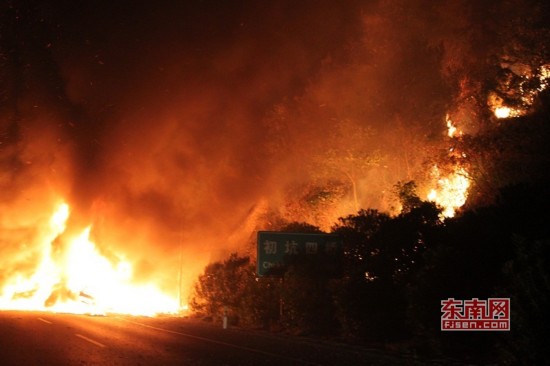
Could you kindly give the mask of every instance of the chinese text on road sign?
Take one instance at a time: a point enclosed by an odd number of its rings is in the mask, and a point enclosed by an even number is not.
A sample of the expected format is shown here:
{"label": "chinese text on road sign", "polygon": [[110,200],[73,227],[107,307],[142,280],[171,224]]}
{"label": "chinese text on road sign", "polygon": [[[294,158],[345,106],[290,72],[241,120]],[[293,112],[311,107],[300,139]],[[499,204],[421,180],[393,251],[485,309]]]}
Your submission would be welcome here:
{"label": "chinese text on road sign", "polygon": [[318,233],[298,233],[280,232],[260,231],[258,233],[257,262],[257,272],[259,276],[282,276],[286,268],[290,265],[308,262],[317,264],[320,271],[333,275],[338,272],[342,250],[342,241],[337,235]]}

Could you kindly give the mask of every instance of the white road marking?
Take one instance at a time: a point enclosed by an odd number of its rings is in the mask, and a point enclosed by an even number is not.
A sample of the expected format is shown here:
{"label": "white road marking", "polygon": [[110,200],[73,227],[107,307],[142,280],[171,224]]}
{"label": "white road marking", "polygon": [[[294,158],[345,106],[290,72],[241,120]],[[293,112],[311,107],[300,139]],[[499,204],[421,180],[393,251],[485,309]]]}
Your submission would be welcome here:
{"label": "white road marking", "polygon": [[43,322],[48,324],[52,324],[53,323],[40,317],[37,318],[37,319]]}
{"label": "white road marking", "polygon": [[257,349],[225,342],[203,337],[193,335],[176,331],[174,331],[145,324],[128,320],[127,319],[119,318],[124,321],[144,327],[161,331],[168,333],[180,335],[186,337],[208,342],[225,346],[243,350],[256,353],[261,354],[268,356],[287,360],[304,364],[315,365],[319,365],[319,364],[312,362],[283,355],[265,351]]}
{"label": "white road marking", "polygon": [[103,344],[87,337],[80,334],[75,334],[75,336],[87,341],[90,343],[91,343],[102,348],[104,348],[107,346]]}

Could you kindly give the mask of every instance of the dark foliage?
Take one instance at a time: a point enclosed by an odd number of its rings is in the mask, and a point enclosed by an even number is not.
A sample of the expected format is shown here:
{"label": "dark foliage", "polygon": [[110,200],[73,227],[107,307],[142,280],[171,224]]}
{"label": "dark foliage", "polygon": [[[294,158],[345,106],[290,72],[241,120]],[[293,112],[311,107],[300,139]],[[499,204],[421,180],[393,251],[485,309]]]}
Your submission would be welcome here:
{"label": "dark foliage", "polygon": [[212,263],[205,268],[204,273],[200,275],[194,287],[194,294],[191,300],[191,307],[199,315],[211,318],[215,321],[220,321],[225,315],[234,323],[247,326],[260,327],[268,327],[272,321],[277,320],[279,307],[279,291],[277,283],[272,280],[266,279],[260,281],[255,278],[255,266],[251,265],[248,257],[241,257],[233,253],[226,261]]}
{"label": "dark foliage", "polygon": [[[548,325],[548,319],[532,310],[548,302],[549,289],[547,279],[548,273],[544,265],[547,261],[542,254],[548,255],[548,225],[549,215],[545,210],[549,202],[548,188],[529,185],[521,185],[503,189],[499,197],[498,204],[464,213],[461,217],[447,221],[441,229],[441,240],[437,248],[426,252],[424,265],[414,280],[409,283],[410,296],[409,317],[413,322],[417,339],[424,347],[460,357],[467,355],[475,359],[486,357],[512,359],[519,356],[519,348],[500,348],[501,352],[506,349],[506,357],[498,353],[494,347],[498,344],[509,344],[521,339],[535,339],[535,334],[544,336],[544,332],[540,331],[540,324]],[[512,306],[512,331],[508,334],[498,334],[494,332],[440,332],[440,301],[451,297],[461,299],[500,297],[510,297]],[[533,348],[531,352],[533,358],[542,357]],[[549,339],[544,337],[532,344],[534,348],[544,339]],[[535,314],[541,318],[536,321],[532,318]],[[518,242],[518,237],[529,238]]]}
{"label": "dark foliage", "polygon": [[511,311],[511,319],[514,329],[511,333],[503,336],[497,344],[498,353],[501,361],[506,364],[550,364],[550,316],[548,310],[550,306],[550,243],[549,239],[532,241],[519,236],[514,237],[515,253],[514,259],[505,264],[504,271],[507,286],[497,289],[498,296],[509,296],[515,301]]}

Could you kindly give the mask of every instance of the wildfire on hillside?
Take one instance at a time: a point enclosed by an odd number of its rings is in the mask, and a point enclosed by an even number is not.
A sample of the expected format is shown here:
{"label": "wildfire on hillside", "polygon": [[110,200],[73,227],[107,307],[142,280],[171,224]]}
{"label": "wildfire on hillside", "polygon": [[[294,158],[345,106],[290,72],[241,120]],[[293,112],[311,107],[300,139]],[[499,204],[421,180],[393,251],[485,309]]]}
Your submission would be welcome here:
{"label": "wildfire on hillside", "polygon": [[[466,204],[477,168],[458,147],[465,137],[497,119],[523,115],[550,81],[550,66],[543,56],[520,51],[504,59],[502,45],[516,34],[512,21],[531,18],[532,8],[515,11],[500,3],[391,1],[323,1],[318,5],[288,0],[269,2],[247,1],[222,3],[190,1],[124,5],[110,1],[69,6],[65,3],[12,1],[0,7],[0,252],[0,308],[35,309],[94,313],[119,312],[139,314],[170,313],[181,309],[196,277],[207,264],[235,252],[251,252],[253,232],[263,225],[275,230],[293,222],[305,222],[328,232],[338,219],[369,208],[395,213],[392,189],[398,181],[418,182],[422,197],[441,205],[444,217],[452,217]],[[491,29],[506,30],[504,40],[473,15],[486,6],[489,14],[502,14],[486,20]],[[95,217],[95,203],[106,202],[106,211]],[[443,151],[449,159],[435,162],[433,151]]]}

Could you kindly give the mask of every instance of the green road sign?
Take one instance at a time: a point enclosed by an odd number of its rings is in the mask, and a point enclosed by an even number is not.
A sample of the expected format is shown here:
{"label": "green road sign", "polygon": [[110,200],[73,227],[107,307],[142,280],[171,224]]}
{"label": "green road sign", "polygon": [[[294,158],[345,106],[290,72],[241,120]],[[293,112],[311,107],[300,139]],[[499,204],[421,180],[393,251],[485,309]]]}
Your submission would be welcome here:
{"label": "green road sign", "polygon": [[337,276],[340,268],[342,253],[343,249],[342,242],[339,236],[331,234],[313,233],[298,233],[266,231],[259,231],[257,238],[257,272],[258,276],[268,276],[281,277],[290,264],[298,265],[308,263],[314,265],[319,271],[332,276]]}

